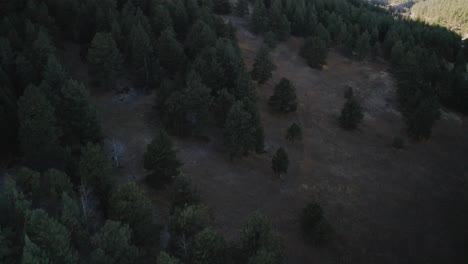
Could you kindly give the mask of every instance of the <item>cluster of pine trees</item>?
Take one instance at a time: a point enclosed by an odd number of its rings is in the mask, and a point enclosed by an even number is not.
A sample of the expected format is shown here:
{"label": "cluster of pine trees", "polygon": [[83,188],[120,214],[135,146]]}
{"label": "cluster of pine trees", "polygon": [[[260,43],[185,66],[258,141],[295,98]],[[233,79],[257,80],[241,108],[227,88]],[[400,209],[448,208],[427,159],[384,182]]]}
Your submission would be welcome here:
{"label": "cluster of pine trees", "polygon": [[440,25],[445,26],[461,34],[468,34],[468,3],[463,0],[453,0],[449,1],[435,0],[428,0],[416,3],[411,9],[412,16],[417,19],[421,19],[428,22]]}
{"label": "cluster of pine trees", "polygon": [[326,52],[331,47],[338,47],[357,59],[362,60],[383,56],[393,64],[393,72],[398,82],[398,94],[403,115],[407,124],[408,135],[415,139],[426,139],[430,137],[433,124],[439,118],[441,104],[462,113],[468,113],[468,82],[466,78],[466,50],[464,50],[460,36],[455,33],[443,28],[401,18],[390,13],[366,1],[354,0],[255,0],[250,21],[252,32],[264,35],[266,40],[274,35],[277,41],[286,39],[289,31],[293,35],[307,38],[300,52],[310,67],[321,68],[326,62]]}
{"label": "cluster of pine trees", "polygon": [[[80,44],[82,56],[89,62],[92,88],[112,89],[121,74],[131,79],[138,88],[157,90],[156,108],[167,129],[177,134],[202,136],[205,126],[214,124],[224,129],[225,143],[232,157],[263,150],[263,133],[257,108],[255,87],[241,59],[233,28],[214,13],[225,14],[232,11],[229,1],[193,0],[105,0],[101,1],[51,0],[20,0],[0,2],[0,92],[1,159],[14,168],[2,177],[0,185],[0,263],[129,263],[223,263],[232,260],[236,263],[282,263],[282,246],[268,219],[260,215],[254,215],[246,223],[239,240],[233,246],[227,245],[222,236],[209,225],[209,215],[187,177],[179,175],[180,164],[170,139],[164,132],[157,136],[149,146],[144,161],[144,167],[150,172],[149,181],[155,185],[159,184],[156,179],[171,180],[175,178],[171,215],[166,242],[159,240],[162,222],[158,221],[156,209],[142,187],[135,183],[117,183],[111,176],[111,165],[102,150],[102,136],[96,112],[90,102],[87,87],[73,79],[62,62],[63,46],[66,42]],[[165,249],[168,253],[159,253],[157,249]]]}

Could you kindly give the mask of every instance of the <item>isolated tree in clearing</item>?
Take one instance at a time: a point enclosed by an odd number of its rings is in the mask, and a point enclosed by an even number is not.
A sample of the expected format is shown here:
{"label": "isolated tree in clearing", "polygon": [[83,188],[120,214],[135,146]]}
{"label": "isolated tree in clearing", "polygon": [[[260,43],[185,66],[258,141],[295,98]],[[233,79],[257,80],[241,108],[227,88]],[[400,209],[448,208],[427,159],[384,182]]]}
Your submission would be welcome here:
{"label": "isolated tree in clearing", "polygon": [[362,120],[364,116],[362,112],[362,109],[359,103],[352,97],[351,97],[346,102],[339,118],[339,122],[341,127],[347,130],[352,130],[356,129],[358,125]]}
{"label": "isolated tree in clearing", "polygon": [[294,86],[290,80],[284,78],[275,86],[274,94],[270,97],[269,101],[269,105],[276,111],[282,113],[286,113],[295,112],[297,108],[297,104],[298,104]]}
{"label": "isolated tree in clearing", "polygon": [[301,140],[302,138],[302,131],[301,127],[296,123],[294,123],[288,128],[286,138],[287,139],[290,141]]}
{"label": "isolated tree in clearing", "polygon": [[306,60],[306,62],[309,66],[313,68],[321,69],[326,62],[327,50],[328,50],[326,42],[318,37],[310,37],[305,40],[305,42],[299,54]]}
{"label": "isolated tree in clearing", "polygon": [[151,142],[147,147],[147,149],[144,155],[144,167],[149,173],[147,180],[153,187],[158,187],[158,184],[170,181],[174,177],[179,174],[179,169],[182,164],[176,157],[176,152],[174,149],[172,141],[167,133],[162,130]]}
{"label": "isolated tree in clearing", "polygon": [[281,147],[280,147],[275,154],[272,159],[272,168],[274,172],[277,176],[281,177],[281,175],[287,173],[289,164],[289,161],[288,156],[285,150]]}

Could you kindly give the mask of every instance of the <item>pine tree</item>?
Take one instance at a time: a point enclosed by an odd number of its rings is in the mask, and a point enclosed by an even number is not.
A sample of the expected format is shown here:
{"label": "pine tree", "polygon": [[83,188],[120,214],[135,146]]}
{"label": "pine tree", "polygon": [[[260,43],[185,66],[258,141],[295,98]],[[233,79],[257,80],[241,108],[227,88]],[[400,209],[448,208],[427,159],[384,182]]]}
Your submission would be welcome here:
{"label": "pine tree", "polygon": [[339,118],[340,126],[345,129],[348,130],[352,130],[356,129],[358,125],[362,120],[364,116],[363,117],[362,109],[359,103],[352,97],[345,102],[345,104],[343,109]]}
{"label": "pine tree", "polygon": [[287,139],[290,141],[301,140],[302,138],[302,130],[300,126],[296,123],[293,123],[288,129],[287,131],[286,138]]}
{"label": "pine tree", "polygon": [[249,9],[248,2],[249,4],[248,0],[237,0],[234,10],[235,10],[235,13],[237,16],[244,17],[244,16],[249,14]]}
{"label": "pine tree", "polygon": [[150,18],[154,36],[159,39],[160,34],[167,29],[173,28],[173,22],[171,17],[166,7],[162,4],[157,4],[152,10],[152,14]]}
{"label": "pine tree", "polygon": [[50,261],[56,263],[72,264],[77,263],[77,257],[73,249],[70,244],[70,233],[66,228],[54,219],[49,217],[46,212],[41,209],[36,209],[30,213],[26,228],[26,233],[30,239],[43,253]]}
{"label": "pine tree", "polygon": [[184,39],[188,31],[189,27],[189,20],[186,8],[182,0],[175,0],[173,4],[175,6],[173,10],[172,18],[173,20],[175,33],[177,33],[177,37],[181,40]]}
{"label": "pine tree", "polygon": [[131,234],[132,232],[128,225],[124,225],[116,221],[108,220],[98,233],[92,237],[92,244],[95,249],[91,255],[91,263],[94,264],[108,263],[123,264],[130,264],[138,262],[138,260],[140,253],[138,248],[131,243]]}
{"label": "pine tree", "polygon": [[83,231],[84,223],[78,203],[68,194],[64,191],[62,194],[62,203],[60,211],[60,216],[59,220],[72,234],[72,236],[77,233]]}
{"label": "pine tree", "polygon": [[101,128],[97,116],[96,112],[92,105],[91,106],[89,95],[86,89],[82,84],[70,79],[65,84],[62,88],[61,91],[62,98],[60,100],[60,106],[58,109],[62,110],[58,114],[60,121],[62,129],[63,127],[64,136],[67,140],[68,143],[74,143],[78,145],[89,142],[98,143],[102,138]]}
{"label": "pine tree", "polygon": [[281,177],[281,175],[287,173],[289,162],[288,156],[284,149],[280,147],[275,154],[272,159],[272,168],[275,174]]}
{"label": "pine tree", "polygon": [[120,52],[117,47],[115,40],[113,38],[111,33],[104,33],[98,32],[94,37],[91,43],[88,53],[87,60],[92,64],[93,68],[92,72],[95,78],[98,83],[107,87],[111,86],[113,84],[113,80],[115,79],[122,68],[122,64],[123,60]]}
{"label": "pine tree", "polygon": [[214,31],[206,23],[201,20],[197,20],[197,21],[193,26],[187,37],[186,44],[187,42],[188,53],[192,58],[199,54],[202,50],[209,46],[213,46],[216,41],[216,35]]}
{"label": "pine tree", "polygon": [[227,259],[227,254],[226,243],[221,235],[215,231],[210,228],[206,228],[195,236],[193,244],[192,262],[195,264],[221,264],[225,263]]}
{"label": "pine tree", "polygon": [[186,59],[183,48],[180,44],[176,39],[173,32],[169,29],[166,29],[161,35],[158,41],[158,55],[161,65],[167,73],[172,76],[179,72],[183,70]]}
{"label": "pine tree", "polygon": [[163,252],[161,252],[157,259],[156,263],[159,264],[180,264],[180,261],[177,259],[168,255],[167,253]]}
{"label": "pine tree", "polygon": [[268,80],[272,77],[272,73],[276,68],[276,67],[271,60],[270,56],[269,55],[269,51],[267,47],[263,46],[264,47],[261,47],[256,56],[255,60],[251,74],[253,79],[258,81],[261,84],[265,83]]}
{"label": "pine tree", "polygon": [[24,159],[25,164],[32,168],[41,169],[53,166],[60,166],[60,155],[59,138],[61,134],[56,124],[56,120],[54,110],[50,103],[40,89],[34,86],[29,86],[25,91],[23,95],[18,102],[19,130],[20,149]]}
{"label": "pine tree", "polygon": [[46,252],[40,248],[33,242],[30,239],[27,235],[25,235],[24,242],[23,251],[21,261],[22,264],[45,264],[50,263],[50,260]]}
{"label": "pine tree", "polygon": [[256,0],[251,18],[250,25],[252,31],[257,34],[261,34],[267,31],[268,27],[268,12],[264,4],[263,0]]}
{"label": "pine tree", "polygon": [[215,0],[217,1],[213,1],[213,11],[218,14],[222,14],[223,15],[231,13],[231,8],[230,1],[228,0]]}
{"label": "pine tree", "polygon": [[43,78],[43,83],[40,85],[45,88],[44,91],[47,97],[56,109],[58,109],[61,92],[60,90],[65,83],[68,78],[68,74],[61,64],[54,55],[50,55],[47,61],[47,64],[44,71]]}
{"label": "pine tree", "polygon": [[275,34],[276,38],[280,41],[282,41],[286,40],[289,36],[291,32],[291,27],[290,23],[287,18],[282,12],[281,7],[282,9],[281,1],[275,1],[271,8],[270,9],[270,14],[269,18],[270,28]]}
{"label": "pine tree", "polygon": [[112,181],[110,177],[110,171],[111,167],[110,163],[106,158],[100,146],[89,143],[82,148],[81,154],[81,158],[78,165],[78,175],[80,176],[81,182],[84,185],[92,188],[96,194],[100,197],[103,202],[107,201],[107,198],[112,188]]}
{"label": "pine tree", "polygon": [[428,97],[430,98],[421,99],[415,110],[406,117],[407,131],[408,135],[412,138],[416,140],[425,140],[429,139],[432,133],[432,129],[433,125],[440,117],[440,113],[438,100],[435,98]]}
{"label": "pine tree", "polygon": [[132,27],[129,38],[129,53],[130,57],[129,59],[135,75],[136,77],[136,83],[146,87],[150,84],[150,69],[149,67],[153,60],[153,47],[149,36],[144,27],[139,23]]}
{"label": "pine tree", "polygon": [[56,50],[52,42],[49,37],[45,32],[41,30],[38,34],[36,40],[33,42],[32,47],[32,51],[31,58],[32,56],[32,61],[38,71],[42,73],[44,69],[44,66],[47,65],[47,61],[50,55],[54,55],[56,52]]}
{"label": "pine tree", "polygon": [[229,91],[225,88],[219,91],[214,99],[214,110],[213,112],[218,123],[219,124],[223,125],[226,121],[227,116],[231,108],[235,101],[235,97],[231,94],[230,95]]}
{"label": "pine tree", "polygon": [[286,113],[295,112],[297,108],[297,104],[298,104],[294,86],[290,80],[283,78],[275,87],[274,94],[270,97],[269,101],[269,105],[277,112]]}
{"label": "pine tree", "polygon": [[256,139],[255,140],[256,127],[252,126],[252,115],[246,111],[244,104],[239,101],[234,103],[229,112],[224,127],[224,143],[228,150],[232,158],[247,155],[251,150],[255,149],[255,145]]}
{"label": "pine tree", "polygon": [[358,60],[363,60],[367,57],[370,52],[370,37],[367,31],[365,31],[359,38],[357,41],[356,46],[356,52]]}
{"label": "pine tree", "polygon": [[161,184],[171,180],[179,174],[179,169],[182,164],[177,157],[174,148],[173,143],[169,136],[162,130],[151,142],[147,147],[147,149],[144,155],[144,167],[150,174],[148,175],[147,180],[152,186],[157,187]]}
{"label": "pine tree", "polygon": [[307,64],[311,67],[321,69],[326,62],[327,51],[328,51],[326,43],[317,37],[310,37],[305,40],[305,42],[299,54],[305,59]]}
{"label": "pine tree", "polygon": [[[134,241],[136,245],[152,245],[159,236],[154,214],[154,208],[150,200],[145,193],[143,189],[133,182],[128,182],[130,183],[123,184],[117,187],[111,194],[109,202],[109,218],[113,220],[119,221],[124,224],[128,224],[130,228],[134,231]],[[147,234],[153,234],[150,236]]]}
{"label": "pine tree", "polygon": [[250,263],[249,260],[253,258],[262,251],[268,252],[274,256],[274,263],[282,263],[282,244],[280,239],[273,231],[270,219],[263,215],[258,213],[255,213],[250,216],[242,228],[240,238],[240,257],[244,259],[244,263]]}

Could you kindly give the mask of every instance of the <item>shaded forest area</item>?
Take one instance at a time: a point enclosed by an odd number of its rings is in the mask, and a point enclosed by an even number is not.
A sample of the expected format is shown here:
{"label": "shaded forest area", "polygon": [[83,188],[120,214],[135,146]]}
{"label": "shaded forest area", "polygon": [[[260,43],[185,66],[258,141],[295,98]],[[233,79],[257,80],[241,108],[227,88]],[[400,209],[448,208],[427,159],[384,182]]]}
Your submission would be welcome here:
{"label": "shaded forest area", "polygon": [[[148,174],[147,185],[154,187],[172,181],[171,218],[168,228],[169,238],[160,240],[161,227],[166,224],[158,222],[157,211],[141,185],[132,182],[121,184],[111,177],[111,165],[102,150],[103,136],[97,114],[89,99],[89,90],[113,90],[122,75],[144,92],[156,90],[155,110],[157,119],[172,135],[199,138],[207,137],[207,130],[220,129],[225,151],[232,159],[264,151],[264,130],[260,121],[255,84],[268,80],[274,67],[268,59],[268,49],[292,35],[307,38],[300,53],[311,67],[322,68],[326,63],[326,50],[335,46],[358,61],[383,57],[393,64],[393,73],[398,82],[398,94],[409,137],[418,140],[427,140],[443,106],[468,114],[468,83],[466,79],[467,50],[463,49],[460,36],[443,28],[398,18],[372,5],[356,0],[275,0],[239,1],[233,6],[226,0],[106,0],[102,1],[50,0],[21,0],[0,2],[0,93],[1,159],[9,174],[2,178],[0,213],[0,260],[5,263],[155,263],[218,263],[281,263],[283,258],[281,240],[272,229],[270,220],[256,213],[246,223],[234,245],[228,245],[220,234],[210,226],[209,214],[189,179],[179,174],[180,165],[170,137],[163,131],[149,144],[143,162]],[[234,27],[218,16],[232,13],[249,19],[252,32],[265,36],[265,48],[258,55],[254,72],[248,72],[240,55]],[[68,42],[80,44],[82,57],[91,65],[89,71],[93,81],[86,85],[71,77],[62,60],[63,46]],[[303,211],[304,232],[310,241],[325,241],[331,229],[322,219],[322,209],[313,203]],[[279,83],[269,103],[275,111],[282,113],[297,111],[297,101],[292,83],[285,79]],[[350,94],[340,122],[344,129],[354,129],[362,118],[361,109]],[[280,148],[274,158],[272,168],[280,177],[288,168],[288,155]],[[300,129],[291,127],[290,138],[300,137]]]}

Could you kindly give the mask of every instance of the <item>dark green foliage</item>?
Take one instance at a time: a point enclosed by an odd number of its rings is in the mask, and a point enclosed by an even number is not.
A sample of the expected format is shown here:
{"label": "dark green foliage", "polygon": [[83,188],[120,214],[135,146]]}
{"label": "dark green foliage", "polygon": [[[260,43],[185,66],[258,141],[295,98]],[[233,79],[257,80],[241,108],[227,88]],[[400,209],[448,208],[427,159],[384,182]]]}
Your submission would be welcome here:
{"label": "dark green foliage", "polygon": [[152,59],[153,47],[151,43],[151,40],[145,28],[139,23],[132,27],[129,38],[129,53],[130,55],[129,60],[136,75],[139,83],[143,84],[148,85],[150,81],[149,70],[149,65]]}
{"label": "dark green foliage", "polygon": [[161,111],[163,121],[168,128],[169,129],[179,135],[202,135],[207,122],[207,119],[211,105],[211,90],[201,82],[201,79],[197,72],[190,71],[187,77],[186,83],[182,90],[173,92],[164,103],[164,107]]}
{"label": "dark green foliage", "polygon": [[193,26],[190,32],[187,37],[186,44],[187,42],[188,53],[193,57],[200,53],[206,47],[214,45],[216,41],[216,35],[211,28],[211,27],[201,20],[197,20],[197,22]]}
{"label": "dark green foliage", "polygon": [[339,118],[339,122],[341,127],[347,130],[352,130],[356,129],[358,125],[362,120],[364,116],[362,112],[362,109],[360,105],[354,98],[349,98],[346,102]]}
{"label": "dark green foliage", "polygon": [[263,258],[266,253],[274,261],[270,263],[273,263],[277,264],[282,263],[283,255],[283,247],[280,238],[273,232],[271,222],[268,218],[258,213],[256,213],[249,217],[247,221],[242,228],[239,247],[240,253],[240,258],[244,260],[244,263],[255,263],[256,258]]}
{"label": "dark green foliage", "polygon": [[54,107],[58,107],[59,101],[60,90],[68,78],[68,74],[61,64],[54,55],[49,55],[46,66],[43,75],[43,84],[50,88],[45,91],[48,98],[54,106]]}
{"label": "dark green foliage", "polygon": [[356,53],[358,60],[363,60],[367,57],[370,52],[370,37],[367,31],[365,31],[358,39],[356,43]]}
{"label": "dark green foliage", "polygon": [[179,208],[183,208],[187,206],[194,205],[198,205],[201,199],[199,193],[192,184],[191,177],[184,175],[178,175],[175,179],[172,194],[172,208],[174,209]]}
{"label": "dark green foliage", "polygon": [[229,0],[214,0],[213,3],[213,11],[218,14],[227,14],[231,13],[231,5]]}
{"label": "dark green foliage", "polygon": [[275,174],[281,177],[282,174],[286,174],[289,166],[289,159],[287,154],[284,149],[280,147],[275,154],[272,159],[272,168]]}
{"label": "dark green foliage", "polygon": [[62,204],[60,210],[60,215],[59,220],[72,234],[76,234],[83,231],[84,224],[84,220],[81,213],[78,202],[73,199],[67,192],[62,192]]}
{"label": "dark green foliage", "polygon": [[171,218],[169,228],[171,235],[170,246],[175,255],[184,260],[189,260],[191,256],[194,236],[202,230],[207,227],[208,219],[208,212],[206,207],[197,205],[190,205],[183,208],[177,208]]}
{"label": "dark green foliage", "polygon": [[440,118],[439,104],[437,98],[429,98],[421,100],[415,109],[415,111],[408,115],[406,119],[407,129],[408,135],[412,138],[416,140],[426,140],[430,138],[432,131],[432,127],[435,121]]}
{"label": "dark green foliage", "polygon": [[330,240],[330,238],[332,231],[330,226],[324,218],[322,208],[316,203],[312,202],[307,204],[305,208],[302,210],[300,218],[303,236],[306,241],[310,243],[322,244]]}
{"label": "dark green foliage", "polygon": [[138,248],[131,243],[131,231],[127,225],[124,225],[119,222],[108,220],[98,233],[92,237],[92,242],[94,250],[91,255],[91,263],[102,264],[132,264],[138,262],[139,252]]}
{"label": "dark green foliage", "polygon": [[247,155],[250,151],[255,149],[256,137],[255,139],[256,128],[252,125],[253,115],[246,110],[244,103],[238,101],[233,104],[228,114],[224,127],[224,143],[230,153],[231,157],[236,157],[243,156]]}
{"label": "dark green foliage", "polygon": [[160,37],[158,40],[158,55],[161,65],[166,72],[171,75],[175,75],[178,72],[183,71],[186,58],[182,47],[175,37],[173,32],[169,29],[167,29],[162,32]]}
{"label": "dark green foliage", "polygon": [[[155,221],[154,207],[142,188],[135,183],[131,182],[118,186],[112,193],[109,202],[109,215],[110,219],[118,221],[124,224],[128,224],[130,228],[134,231],[134,241],[136,245],[152,245],[158,238],[158,228]],[[153,234],[150,236],[147,234]]]}
{"label": "dark green foliage", "polygon": [[179,169],[182,164],[178,159],[176,155],[172,141],[169,136],[164,131],[160,131],[159,133],[151,142],[147,147],[147,149],[144,155],[144,168],[151,173],[147,177],[147,181],[154,187],[158,187],[159,184],[163,184],[171,180],[179,174]]}
{"label": "dark green foliage", "polygon": [[50,55],[54,55],[56,52],[56,50],[52,42],[49,37],[44,31],[40,31],[37,36],[36,40],[32,43],[32,52],[31,57],[36,69],[40,72],[43,72],[45,65],[47,65],[47,61]]}
{"label": "dark green foliage", "polygon": [[61,163],[61,151],[58,140],[61,134],[60,130],[56,125],[56,119],[53,107],[41,91],[40,89],[34,86],[29,86],[25,91],[23,95],[18,102],[19,130],[20,149],[24,159],[24,163],[32,168],[43,169],[52,166],[56,166]]}
{"label": "dark green foliage", "polygon": [[302,130],[300,126],[296,123],[294,123],[288,128],[287,132],[286,137],[289,141],[302,140]]}
{"label": "dark green foliage", "polygon": [[121,55],[113,38],[112,34],[108,33],[104,33],[98,32],[94,37],[89,48],[87,58],[92,65],[93,66],[92,73],[94,76],[97,83],[105,86],[108,88],[112,85],[114,80],[117,76],[121,69],[123,60]]}
{"label": "dark green foliage", "polygon": [[269,21],[268,20],[268,12],[264,4],[263,0],[256,0],[255,3],[252,15],[251,16],[250,27],[253,32],[257,34],[259,34],[263,33],[267,31]]}
{"label": "dark green foliage", "polygon": [[234,10],[234,13],[238,16],[243,17],[249,14],[249,9],[248,2],[249,4],[248,0],[237,0]]}
{"label": "dark green foliage", "polygon": [[264,35],[264,39],[263,42],[265,46],[271,49],[274,49],[278,44],[278,43],[277,39],[275,35],[271,30]]}
{"label": "dark green foliage", "polygon": [[79,162],[78,170],[78,174],[81,180],[81,183],[92,188],[94,193],[95,193],[100,197],[103,202],[107,201],[107,198],[112,188],[113,183],[110,177],[110,172],[111,166],[109,160],[105,156],[100,146],[89,143],[82,148],[81,155],[81,159]]}
{"label": "dark green foliage", "polygon": [[54,215],[58,214],[61,208],[61,201],[63,193],[65,193],[68,195],[73,195],[73,186],[67,174],[61,171],[54,169],[48,169],[43,175],[43,183],[44,187],[41,194],[42,196],[42,200],[46,201],[48,212]]}
{"label": "dark green foliage", "polygon": [[156,263],[159,264],[180,264],[180,261],[177,259],[168,255],[167,253],[163,252],[161,252],[157,259]]}
{"label": "dark green foliage", "polygon": [[194,238],[192,254],[192,263],[197,264],[222,264],[226,263],[227,257],[227,252],[226,243],[223,237],[219,233],[214,230],[210,228],[206,228],[198,233]]}
{"label": "dark green foliage", "polygon": [[235,101],[235,97],[231,94],[230,95],[229,91],[225,88],[219,91],[214,99],[214,112],[216,120],[220,125],[224,124],[225,121],[231,108]]}
{"label": "dark green foliage", "polygon": [[170,227],[171,233],[176,236],[185,237],[186,240],[191,238],[206,227],[208,222],[208,211],[206,207],[201,205],[190,205],[185,207],[176,209],[176,210],[171,220]]}
{"label": "dark green foliage", "polygon": [[276,67],[271,60],[270,56],[269,55],[269,50],[267,47],[263,46],[259,50],[256,56],[255,60],[251,74],[253,79],[258,81],[261,84],[265,83],[268,80],[272,77],[272,73],[276,68]]}
{"label": "dark green foliage", "polygon": [[154,34],[156,38],[158,38],[162,32],[166,30],[166,29],[173,28],[173,22],[171,17],[165,6],[161,4],[157,4],[152,10],[152,15],[150,18],[151,23],[153,31]]}
{"label": "dark green foliage", "polygon": [[290,37],[289,36],[291,32],[291,26],[286,15],[282,14],[281,9],[282,8],[281,1],[275,1],[275,3],[270,9],[269,23],[270,23],[269,27],[275,34],[275,36],[278,40],[283,41]]}
{"label": "dark green foliage", "polygon": [[96,112],[94,108],[90,103],[90,100],[88,92],[84,85],[76,81],[69,79],[64,85],[61,90],[61,95],[58,115],[61,126],[63,130],[64,137],[67,143],[79,145],[89,142],[95,143],[100,142],[102,137],[101,128],[97,118]]}
{"label": "dark green foliage", "polygon": [[33,255],[31,257],[39,257],[34,253],[39,253],[41,259],[48,258],[51,262],[69,264],[77,263],[77,257],[74,250],[70,244],[70,233],[66,228],[54,219],[49,217],[45,211],[39,209],[31,212],[29,215],[26,227],[26,234],[30,240],[35,246],[31,244],[29,248],[31,251],[22,252]]}
{"label": "dark green foliage", "polygon": [[30,169],[26,167],[21,167],[23,168],[20,168],[16,175],[16,183],[19,188],[27,198],[31,198],[36,196],[39,195],[40,189],[40,173]]}
{"label": "dark green foliage", "polygon": [[286,113],[295,112],[297,108],[297,104],[298,104],[294,86],[293,86],[292,82],[287,79],[283,78],[275,87],[274,94],[270,98],[268,103],[272,108],[274,110],[281,113]]}
{"label": "dark green foliage", "polygon": [[321,69],[326,62],[327,52],[328,50],[326,42],[321,39],[317,37],[310,37],[305,40],[305,42],[299,54],[305,59],[307,64],[311,67]]}

